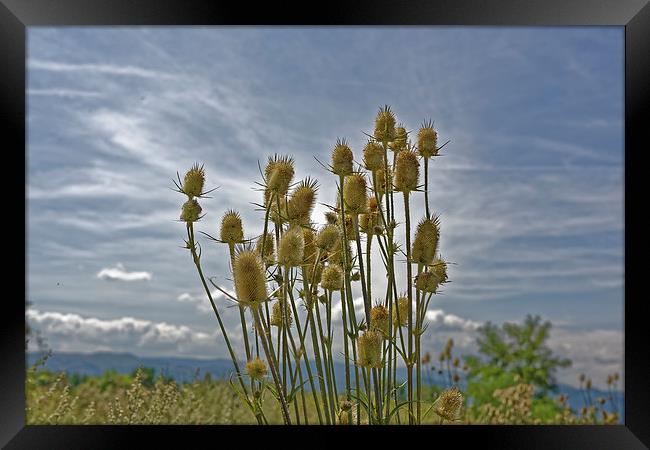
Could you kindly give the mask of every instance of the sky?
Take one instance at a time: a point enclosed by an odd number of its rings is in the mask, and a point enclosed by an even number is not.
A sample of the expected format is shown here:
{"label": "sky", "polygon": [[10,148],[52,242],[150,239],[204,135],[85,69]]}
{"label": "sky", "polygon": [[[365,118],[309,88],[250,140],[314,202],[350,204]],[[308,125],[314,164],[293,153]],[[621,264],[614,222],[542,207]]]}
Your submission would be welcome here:
{"label": "sky", "polygon": [[[423,120],[433,119],[441,142],[451,141],[430,165],[430,204],[441,221],[441,255],[450,262],[448,285],[431,301],[423,347],[436,355],[451,336],[460,355],[475,352],[476,328],[485,322],[522,321],[527,314],[538,314],[553,323],[549,344],[557,354],[573,359],[573,367],[559,371],[557,380],[576,386],[578,373],[585,372],[597,386],[605,386],[606,375],[623,369],[624,36],[622,27],[307,27],[285,28],[231,27],[32,27],[28,28],[27,149],[28,318],[54,351],[115,351],[147,356],[227,357],[225,346],[187,250],[183,249],[184,225],[177,221],[183,197],[172,190],[172,179],[198,162],[205,164],[207,188],[220,187],[201,203],[206,214],[196,229],[216,235],[222,214],[232,207],[242,214],[246,236],[255,237],[262,232],[263,214],[250,203],[260,202],[258,165],[277,152],[295,157],[297,181],[309,175],[320,183],[314,221],[323,224],[326,205],[335,203],[335,180],[316,160],[327,162],[337,138],[346,138],[358,160],[379,108],[387,103],[414,136]],[[230,290],[227,246],[204,241],[203,270]],[[240,345],[238,312],[219,294],[216,299],[235,344]],[[424,213],[422,194],[412,195],[412,220],[415,224]],[[373,290],[379,293],[386,282],[379,265],[373,267]],[[404,270],[396,274],[406,287]]]}

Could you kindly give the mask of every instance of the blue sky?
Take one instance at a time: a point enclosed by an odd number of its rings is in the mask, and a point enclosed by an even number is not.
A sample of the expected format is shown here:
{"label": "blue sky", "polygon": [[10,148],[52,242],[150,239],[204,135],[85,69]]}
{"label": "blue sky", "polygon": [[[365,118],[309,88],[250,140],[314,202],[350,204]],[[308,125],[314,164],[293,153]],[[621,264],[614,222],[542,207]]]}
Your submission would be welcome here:
{"label": "blue sky", "polygon": [[[262,216],[249,202],[259,202],[257,164],[276,152],[295,156],[298,179],[310,175],[320,180],[319,202],[334,203],[334,180],[313,158],[327,161],[337,137],[346,137],[358,158],[379,106],[389,104],[407,128],[415,132],[424,119],[434,119],[441,141],[451,141],[431,166],[431,206],[441,217],[441,252],[450,262],[450,284],[432,301],[427,346],[438,353],[449,336],[463,352],[472,352],[478,323],[520,320],[529,312],[554,322],[551,344],[557,352],[572,358],[575,366],[562,372],[559,380],[573,384],[579,372],[586,371],[598,386],[623,365],[623,100],[623,28],[360,27],[354,28],[152,27],[32,28],[28,30],[28,163],[27,186],[28,230],[28,298],[33,304],[27,316],[43,332],[54,351],[126,350],[141,355],[227,356],[187,251],[181,248],[185,227],[177,221],[182,197],[168,189],[177,170],[182,174],[194,161],[205,162],[208,186],[220,186],[213,199],[202,202],[206,215],[198,229],[216,234],[221,215],[230,207],[240,210],[248,237],[261,233]],[[205,243],[204,262],[207,272],[227,286],[227,248]],[[220,300],[229,328],[237,334],[237,315]],[[422,200],[417,197],[412,213],[415,222],[423,215]],[[322,224],[324,207],[319,205],[312,217]],[[377,293],[386,281],[377,278]]]}

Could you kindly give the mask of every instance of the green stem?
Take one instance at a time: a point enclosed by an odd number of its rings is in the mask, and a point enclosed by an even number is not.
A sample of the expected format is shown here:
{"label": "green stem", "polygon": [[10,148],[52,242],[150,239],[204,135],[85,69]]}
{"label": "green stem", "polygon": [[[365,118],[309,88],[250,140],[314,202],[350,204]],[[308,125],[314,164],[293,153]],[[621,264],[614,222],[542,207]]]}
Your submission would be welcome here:
{"label": "green stem", "polygon": [[408,306],[407,310],[408,318],[408,359],[407,363],[408,385],[409,415],[409,424],[413,424],[413,336],[412,285],[411,250],[410,231],[410,219],[409,196],[410,192],[404,191],[404,210],[406,226],[406,248],[407,270],[407,288]]}

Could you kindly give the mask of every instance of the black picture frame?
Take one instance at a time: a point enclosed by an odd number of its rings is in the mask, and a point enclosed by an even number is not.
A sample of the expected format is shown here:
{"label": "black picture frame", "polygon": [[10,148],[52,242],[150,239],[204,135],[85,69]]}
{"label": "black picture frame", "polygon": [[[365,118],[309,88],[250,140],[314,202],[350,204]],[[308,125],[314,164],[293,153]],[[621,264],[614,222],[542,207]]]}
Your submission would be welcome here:
{"label": "black picture frame", "polygon": [[[647,0],[537,0],[453,0],[437,1],[415,0],[403,1],[367,0],[351,2],[268,2],[257,5],[199,0],[174,1],[170,0],[0,0],[0,113],[5,162],[8,157],[24,154],[5,165],[5,195],[12,193],[11,204],[5,203],[5,222],[16,235],[7,234],[7,240],[16,247],[6,251],[5,262],[17,272],[26,249],[27,235],[25,217],[18,214],[25,206],[24,186],[26,173],[25,94],[26,62],[26,26],[100,25],[276,25],[394,25],[603,26],[621,26],[625,28],[625,338],[625,424],[617,426],[462,426],[422,427],[414,436],[410,427],[390,427],[389,432],[407,445],[464,446],[470,442],[489,448],[537,448],[604,449],[647,448],[650,444],[650,396],[648,392],[649,361],[647,323],[649,316],[648,301],[641,294],[640,274],[644,266],[641,253],[645,248],[639,213],[632,208],[633,194],[642,187],[640,158],[650,139],[647,117],[650,101],[650,7]],[[221,443],[225,433],[250,432],[243,427],[192,426],[25,426],[25,309],[16,296],[6,295],[2,302],[0,411],[0,444],[9,449],[26,448],[114,448],[133,445],[141,439],[150,446],[176,443],[197,448],[204,439],[213,446]],[[307,433],[331,434],[330,445],[337,445],[338,433],[350,433],[363,439],[383,436],[387,428],[361,427],[312,428]],[[238,445],[250,445],[250,439],[287,430],[280,427],[267,427],[249,435]],[[16,285],[21,278],[17,275],[5,279]],[[17,239],[21,225],[25,233],[23,242]]]}

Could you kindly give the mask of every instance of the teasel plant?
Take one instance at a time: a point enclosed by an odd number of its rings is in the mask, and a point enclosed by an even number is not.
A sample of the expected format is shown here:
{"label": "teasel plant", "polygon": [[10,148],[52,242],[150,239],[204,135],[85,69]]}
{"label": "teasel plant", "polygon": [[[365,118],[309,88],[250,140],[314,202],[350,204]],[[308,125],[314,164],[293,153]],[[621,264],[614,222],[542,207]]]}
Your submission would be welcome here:
{"label": "teasel plant", "polygon": [[[380,108],[358,161],[346,139],[337,138],[327,162],[317,161],[333,177],[337,195],[326,204],[325,223],[317,223],[312,216],[320,185],[310,176],[296,182],[294,157],[275,154],[257,168],[262,179],[255,184],[262,197],[255,205],[263,216],[261,233],[247,238],[239,211],[227,210],[220,220],[217,238],[205,231],[200,232],[208,241],[227,246],[234,292],[204,276],[201,260],[201,246],[195,236],[195,222],[206,222],[199,202],[206,198],[204,168],[195,163],[182,180],[177,173],[176,191],[187,197],[179,219],[186,224],[187,237],[184,247],[188,249],[221,331],[235,370],[229,383],[260,424],[270,424],[264,404],[268,391],[276,401],[285,424],[420,424],[430,410],[449,421],[457,420],[462,396],[454,385],[438,399],[422,398],[422,336],[426,330],[426,312],[432,298],[447,281],[448,263],[439,255],[440,218],[429,211],[429,159],[440,155],[433,121],[424,122],[414,143],[389,106]],[[208,284],[223,294],[221,298],[238,308],[242,337],[229,336]],[[423,194],[425,216],[412,228],[411,205]],[[379,255],[384,269],[380,275],[373,272],[373,255]],[[372,281],[379,276],[386,277],[386,290],[380,293]],[[336,364],[343,358],[345,380],[337,380]],[[398,217],[395,199],[401,192],[404,217]],[[406,279],[398,279],[395,265],[405,263]],[[353,293],[361,291],[362,310],[357,310]],[[398,380],[397,367],[406,367],[407,380]],[[424,184],[420,183],[421,164],[424,164]],[[336,315],[340,304],[340,326]]]}

